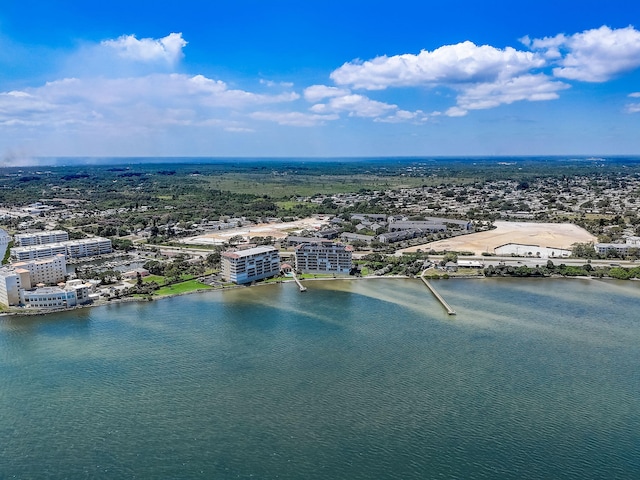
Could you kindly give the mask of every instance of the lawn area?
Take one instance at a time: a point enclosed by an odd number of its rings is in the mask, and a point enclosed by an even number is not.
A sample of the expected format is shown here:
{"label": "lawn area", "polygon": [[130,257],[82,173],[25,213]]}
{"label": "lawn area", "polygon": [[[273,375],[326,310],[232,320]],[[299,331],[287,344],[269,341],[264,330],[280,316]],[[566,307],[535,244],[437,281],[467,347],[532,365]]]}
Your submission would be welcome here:
{"label": "lawn area", "polygon": [[212,287],[197,281],[198,280],[190,280],[164,287],[163,287],[154,292],[154,295],[160,296],[167,295],[172,295],[186,293],[199,290],[207,289],[211,289]]}
{"label": "lawn area", "polygon": [[[158,275],[150,275],[143,278],[143,283],[155,282],[159,285],[163,285],[167,282],[167,277]],[[184,281],[190,280],[194,278],[194,276],[185,274],[181,276],[181,280]]]}
{"label": "lawn area", "polygon": [[265,279],[261,282],[266,283],[276,283],[286,281],[290,281],[294,279],[291,277],[280,276],[276,276],[271,278]]}
{"label": "lawn area", "polygon": [[302,279],[324,278],[344,277],[346,275],[344,274],[322,274],[304,273],[297,276],[299,277],[297,278]]}
{"label": "lawn area", "polygon": [[159,285],[161,285],[165,283],[165,278],[164,276],[154,275],[149,275],[145,277],[143,277],[143,283],[146,283],[155,282]]}

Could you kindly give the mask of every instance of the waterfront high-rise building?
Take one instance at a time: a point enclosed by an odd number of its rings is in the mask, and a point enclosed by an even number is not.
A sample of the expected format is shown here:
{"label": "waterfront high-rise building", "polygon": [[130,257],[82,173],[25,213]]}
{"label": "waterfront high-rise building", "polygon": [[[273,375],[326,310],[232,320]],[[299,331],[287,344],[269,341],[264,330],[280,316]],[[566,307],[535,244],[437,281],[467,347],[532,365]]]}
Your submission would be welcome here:
{"label": "waterfront high-rise building", "polygon": [[280,273],[280,258],[277,249],[271,246],[261,246],[244,250],[223,252],[221,256],[221,269],[222,277],[226,280],[234,283],[241,284],[249,283],[253,281],[275,276]]}
{"label": "waterfront high-rise building", "polygon": [[306,273],[331,273],[348,274],[352,268],[352,247],[344,245],[340,243],[326,242],[310,242],[298,245],[295,250],[296,270]]}

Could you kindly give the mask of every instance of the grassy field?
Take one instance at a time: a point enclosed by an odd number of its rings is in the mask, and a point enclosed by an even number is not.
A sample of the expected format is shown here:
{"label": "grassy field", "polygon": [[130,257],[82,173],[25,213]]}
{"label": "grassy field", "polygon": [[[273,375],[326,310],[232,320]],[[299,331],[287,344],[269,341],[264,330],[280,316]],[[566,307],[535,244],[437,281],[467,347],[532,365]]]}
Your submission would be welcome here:
{"label": "grassy field", "polygon": [[380,190],[394,188],[420,186],[429,182],[426,178],[396,176],[382,177],[371,175],[303,175],[275,176],[268,174],[222,174],[208,179],[210,187],[223,191],[229,191],[237,193],[249,193],[253,194],[257,192],[268,195],[273,198],[287,198],[293,196],[311,196],[315,194],[348,193],[357,192],[362,189]]}
{"label": "grassy field", "polygon": [[165,283],[165,278],[164,276],[154,275],[148,275],[150,276],[143,277],[143,283],[146,283],[155,282],[159,285],[161,285]]}
{"label": "grassy field", "polygon": [[159,296],[181,294],[196,291],[198,290],[211,289],[212,287],[197,281],[198,280],[190,280],[164,287],[162,287],[153,294]]}
{"label": "grassy field", "polygon": [[[167,277],[158,275],[150,275],[143,278],[143,283],[146,283],[155,282],[159,285],[163,285],[167,282]],[[184,281],[191,280],[195,277],[192,275],[186,275],[186,274],[181,276],[181,280]]]}
{"label": "grassy field", "polygon": [[338,277],[342,278],[346,276],[343,274],[322,274],[304,273],[299,275],[298,276],[299,279],[303,279],[324,278],[331,278]]}

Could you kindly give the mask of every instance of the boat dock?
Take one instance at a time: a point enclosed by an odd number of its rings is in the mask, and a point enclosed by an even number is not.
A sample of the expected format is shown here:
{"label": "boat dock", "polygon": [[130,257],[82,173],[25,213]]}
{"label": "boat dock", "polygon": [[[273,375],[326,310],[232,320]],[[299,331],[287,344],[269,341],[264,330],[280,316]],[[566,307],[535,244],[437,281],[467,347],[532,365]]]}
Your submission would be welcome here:
{"label": "boat dock", "polygon": [[426,279],[423,272],[420,278],[431,292],[447,311],[448,315],[456,315],[456,313],[448,303],[444,299]]}
{"label": "boat dock", "polygon": [[298,286],[300,290],[300,292],[305,292],[307,289],[307,287],[303,286],[299,279],[294,271],[291,272],[294,280]]}

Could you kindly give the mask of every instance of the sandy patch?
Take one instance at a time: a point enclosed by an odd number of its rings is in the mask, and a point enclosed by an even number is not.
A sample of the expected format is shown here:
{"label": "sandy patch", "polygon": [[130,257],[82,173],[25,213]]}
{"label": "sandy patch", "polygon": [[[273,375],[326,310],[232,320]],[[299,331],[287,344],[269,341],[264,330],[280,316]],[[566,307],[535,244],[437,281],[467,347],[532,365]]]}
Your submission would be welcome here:
{"label": "sandy patch", "polygon": [[270,236],[276,239],[281,239],[291,234],[295,234],[305,230],[316,231],[327,225],[328,221],[312,218],[307,218],[289,222],[274,223],[250,225],[224,230],[218,231],[194,237],[188,237],[180,241],[183,243],[197,245],[204,245],[221,244],[227,242],[230,238],[239,235],[246,239],[257,237],[265,237]]}
{"label": "sandy patch", "polygon": [[564,249],[571,249],[572,244],[576,243],[597,242],[597,238],[582,228],[572,224],[512,222],[496,221],[494,230],[470,234],[411,247],[401,250],[405,252],[414,252],[418,249],[425,251],[431,250],[442,251],[470,251],[480,256],[483,252],[493,253],[496,247],[509,243]]}

